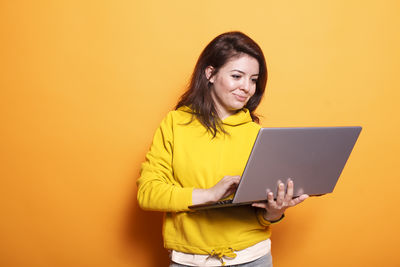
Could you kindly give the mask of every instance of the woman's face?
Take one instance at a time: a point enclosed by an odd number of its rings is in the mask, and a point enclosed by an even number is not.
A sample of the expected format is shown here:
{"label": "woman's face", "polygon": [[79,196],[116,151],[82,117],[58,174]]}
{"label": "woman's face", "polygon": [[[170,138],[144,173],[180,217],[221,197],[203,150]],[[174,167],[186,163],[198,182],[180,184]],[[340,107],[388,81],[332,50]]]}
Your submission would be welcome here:
{"label": "woman's face", "polygon": [[256,90],[256,85],[259,72],[259,65],[256,59],[244,53],[243,55],[233,58],[220,68],[216,74],[210,78],[214,67],[209,66],[206,70],[206,76],[213,85],[211,88],[211,94],[213,99],[220,119],[222,120],[229,116],[234,114],[238,110],[242,109],[254,94]]}

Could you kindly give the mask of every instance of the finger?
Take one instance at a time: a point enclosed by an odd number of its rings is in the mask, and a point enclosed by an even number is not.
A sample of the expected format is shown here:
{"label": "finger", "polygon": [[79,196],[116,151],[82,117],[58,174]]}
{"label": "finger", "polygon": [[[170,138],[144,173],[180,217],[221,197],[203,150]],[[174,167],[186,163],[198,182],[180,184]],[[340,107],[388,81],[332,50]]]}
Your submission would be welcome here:
{"label": "finger", "polygon": [[238,176],[226,176],[222,179],[222,183],[226,185],[227,186],[231,186],[233,184],[238,184],[238,183],[240,179],[240,177]]}
{"label": "finger", "polygon": [[290,206],[294,206],[299,204],[309,197],[308,195],[304,194],[296,198],[291,201]]}
{"label": "finger", "polygon": [[240,182],[241,176],[233,176],[233,178],[236,184],[238,184]]}
{"label": "finger", "polygon": [[237,189],[238,185],[238,184],[235,180],[231,180],[229,181],[225,184],[226,188],[226,190],[232,192],[232,193]]}
{"label": "finger", "polygon": [[309,195],[305,194],[304,194],[300,196],[299,197],[301,201],[303,201],[308,198],[309,198]]}
{"label": "finger", "polygon": [[240,176],[226,176],[223,178],[224,182],[231,183],[229,184],[234,183],[238,183],[240,179]]}
{"label": "finger", "polygon": [[283,183],[280,183],[278,187],[278,191],[277,198],[276,202],[277,206],[281,207],[283,203],[285,193],[284,188],[285,190],[285,187]]}
{"label": "finger", "polygon": [[229,176],[229,179],[226,180],[224,184],[226,189],[226,194],[229,195],[235,192],[238,186],[240,180],[240,176]]}
{"label": "finger", "polygon": [[290,203],[291,199],[292,201],[294,189],[294,185],[293,181],[289,179],[287,186],[287,191],[285,197],[285,201],[286,203]]}
{"label": "finger", "polygon": [[227,188],[227,192],[228,190],[231,194],[232,193],[237,189],[237,185],[236,184],[232,184]]}
{"label": "finger", "polygon": [[228,187],[230,188],[228,188],[225,190],[221,191],[218,199],[224,198],[229,196],[233,194],[236,190],[236,188]]}
{"label": "finger", "polygon": [[264,202],[259,202],[255,203],[252,203],[252,206],[255,207],[260,208],[264,208],[264,210],[267,206],[268,205]]}
{"label": "finger", "polygon": [[225,181],[230,181],[235,178],[234,177],[234,176],[224,176],[223,179]]}
{"label": "finger", "polygon": [[274,194],[271,192],[267,192],[267,203],[269,207],[274,207],[272,206],[276,205],[274,198]]}
{"label": "finger", "polygon": [[215,199],[219,200],[220,199],[226,197],[230,195],[234,192],[237,187],[237,184],[233,178],[233,176],[224,176],[215,186],[211,188],[214,193],[215,197]]}
{"label": "finger", "polygon": [[239,181],[237,179],[233,179],[230,183],[231,188],[237,189],[236,188],[238,187]]}

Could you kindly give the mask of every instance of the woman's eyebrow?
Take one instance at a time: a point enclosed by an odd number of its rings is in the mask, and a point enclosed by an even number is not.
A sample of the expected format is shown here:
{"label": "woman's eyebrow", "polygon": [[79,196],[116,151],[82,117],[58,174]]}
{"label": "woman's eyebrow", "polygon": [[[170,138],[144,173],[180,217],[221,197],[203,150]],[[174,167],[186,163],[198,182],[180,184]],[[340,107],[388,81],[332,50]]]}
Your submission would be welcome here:
{"label": "woman's eyebrow", "polygon": [[[245,72],[237,69],[233,69],[232,71],[231,69],[231,72],[236,71],[242,74],[247,74]],[[250,75],[253,76],[258,76],[259,74],[258,73],[256,74]]]}

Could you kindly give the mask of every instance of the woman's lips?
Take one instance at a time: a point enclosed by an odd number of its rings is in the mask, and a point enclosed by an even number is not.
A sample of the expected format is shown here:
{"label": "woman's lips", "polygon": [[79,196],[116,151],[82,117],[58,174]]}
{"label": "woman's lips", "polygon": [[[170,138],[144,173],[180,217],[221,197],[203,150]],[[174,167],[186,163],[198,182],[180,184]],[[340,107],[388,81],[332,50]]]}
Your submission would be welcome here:
{"label": "woman's lips", "polygon": [[241,102],[245,102],[247,100],[247,96],[243,96],[235,94],[234,93],[235,98],[239,101]]}

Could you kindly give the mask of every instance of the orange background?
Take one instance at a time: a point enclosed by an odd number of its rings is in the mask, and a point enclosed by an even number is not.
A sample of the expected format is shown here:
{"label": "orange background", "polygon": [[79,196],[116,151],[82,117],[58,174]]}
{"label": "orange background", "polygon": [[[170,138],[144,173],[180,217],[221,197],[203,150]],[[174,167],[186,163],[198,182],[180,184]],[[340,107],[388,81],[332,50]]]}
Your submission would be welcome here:
{"label": "orange background", "polygon": [[307,200],[304,204],[287,212],[287,219],[273,228],[273,253],[275,266],[399,266],[398,245],[400,241],[398,204],[400,180],[399,104],[400,34],[399,1],[367,1],[344,0],[334,1],[153,1],[0,1],[0,8],[0,244],[0,267],[168,266],[168,256],[162,247],[161,230],[162,214],[141,211],[136,204],[136,186],[140,165],[149,146],[155,129],[183,92],[197,58],[204,46],[216,35],[229,30],[241,30],[255,39],[264,50],[269,68],[269,81],[266,95],[258,110],[263,116],[262,126],[311,126],[362,125],[364,129],[333,194]]}

